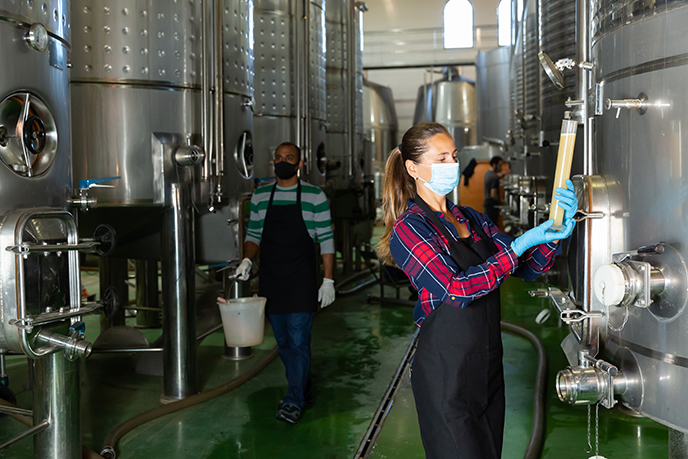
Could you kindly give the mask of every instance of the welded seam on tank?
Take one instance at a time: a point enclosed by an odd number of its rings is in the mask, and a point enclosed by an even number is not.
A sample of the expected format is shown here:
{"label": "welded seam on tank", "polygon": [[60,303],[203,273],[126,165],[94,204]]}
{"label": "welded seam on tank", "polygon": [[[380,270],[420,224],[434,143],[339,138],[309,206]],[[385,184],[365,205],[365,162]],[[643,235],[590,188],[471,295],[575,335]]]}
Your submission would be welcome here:
{"label": "welded seam on tank", "polygon": [[608,338],[611,341],[620,346],[625,347],[638,354],[673,365],[688,368],[688,358],[653,350],[638,344],[627,341],[615,335],[610,334]]}
{"label": "welded seam on tank", "polygon": [[651,61],[635,66],[625,68],[611,73],[604,77],[600,82],[601,84],[605,84],[625,78],[638,75],[649,73],[656,71],[688,65],[688,53],[681,54]]}
{"label": "welded seam on tank", "polygon": [[201,85],[188,85],[168,84],[157,82],[149,82],[145,80],[128,80],[106,79],[72,79],[69,84],[96,85],[114,87],[145,89],[151,89],[172,91],[179,90],[201,90]]}

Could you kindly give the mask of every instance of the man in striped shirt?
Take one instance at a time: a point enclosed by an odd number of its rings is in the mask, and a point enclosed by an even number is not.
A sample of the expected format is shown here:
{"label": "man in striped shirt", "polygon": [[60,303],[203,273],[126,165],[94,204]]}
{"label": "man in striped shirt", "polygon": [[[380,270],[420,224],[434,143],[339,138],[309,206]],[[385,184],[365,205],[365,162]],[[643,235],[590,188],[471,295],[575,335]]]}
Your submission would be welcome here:
{"label": "man in striped shirt", "polygon": [[[300,149],[293,143],[285,142],[275,149],[275,162],[276,183],[263,186],[256,190],[251,201],[251,214],[244,245],[244,258],[237,269],[240,281],[248,279],[253,259],[260,249],[260,295],[267,298],[266,311],[278,344],[279,355],[285,366],[289,387],[287,395],[278,403],[277,419],[294,424],[298,421],[310,391],[309,369],[311,356],[310,343],[312,319],[318,303],[324,308],[335,300],[333,275],[334,259],[334,243],[328,202],[322,190],[299,179],[297,173],[303,164]],[[320,243],[324,272],[323,282],[319,290],[316,281],[316,263],[314,246],[316,242]]]}

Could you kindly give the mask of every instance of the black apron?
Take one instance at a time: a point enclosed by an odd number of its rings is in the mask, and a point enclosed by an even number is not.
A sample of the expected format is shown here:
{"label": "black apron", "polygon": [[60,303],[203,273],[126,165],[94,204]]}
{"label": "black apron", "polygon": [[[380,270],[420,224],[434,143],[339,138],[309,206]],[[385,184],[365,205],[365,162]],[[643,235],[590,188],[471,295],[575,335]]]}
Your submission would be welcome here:
{"label": "black apron", "polygon": [[[412,384],[424,448],[428,459],[500,459],[502,447],[505,408],[500,321],[500,296],[498,288],[476,300],[463,309],[443,303],[423,321],[412,369]],[[480,241],[456,240],[428,205],[419,196],[415,201],[449,242],[451,257],[461,271],[483,263],[498,251],[497,245],[484,232],[481,225],[467,217],[474,232],[480,237]]]}
{"label": "black apron", "polygon": [[297,196],[296,204],[275,206],[272,205],[276,187],[275,183],[271,193],[263,228],[260,255],[259,295],[267,298],[266,314],[315,313],[317,308],[317,288],[314,241],[309,234],[303,219],[301,204],[301,184],[299,180],[296,192]]}

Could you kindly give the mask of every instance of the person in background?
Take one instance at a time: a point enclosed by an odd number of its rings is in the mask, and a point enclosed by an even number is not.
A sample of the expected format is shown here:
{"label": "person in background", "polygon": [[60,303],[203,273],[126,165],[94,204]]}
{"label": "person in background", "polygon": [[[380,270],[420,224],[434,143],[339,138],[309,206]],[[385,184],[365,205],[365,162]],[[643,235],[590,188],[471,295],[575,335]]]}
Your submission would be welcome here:
{"label": "person in background", "polygon": [[[311,357],[311,326],[318,303],[324,308],[334,301],[335,293],[333,277],[334,259],[334,245],[329,206],[325,195],[322,190],[299,179],[297,172],[303,165],[300,149],[294,143],[284,142],[275,149],[274,166],[277,177],[276,183],[259,187],[252,196],[250,220],[243,249],[244,257],[236,272],[239,280],[248,280],[253,259],[260,250],[259,294],[267,298],[266,313],[274,332],[280,357],[285,366],[289,392],[278,404],[277,419],[294,424],[298,422],[307,399],[311,397],[309,372]],[[318,290],[316,275],[316,258],[314,244],[317,240],[320,244],[324,273],[323,283]]]}
{"label": "person in background", "polygon": [[499,211],[498,207],[501,201],[500,196],[499,181],[506,173],[502,171],[505,161],[500,157],[497,156],[490,159],[490,170],[486,171],[484,178],[484,202],[483,204],[484,212],[495,225],[498,225]]}
{"label": "person in background", "polygon": [[500,324],[500,286],[508,276],[514,275],[531,280],[550,269],[555,256],[560,250],[560,240],[569,237],[575,225],[573,218],[578,205],[571,182],[567,181],[568,189],[556,189],[560,205],[565,209],[564,230],[550,231],[552,219],[514,239],[499,230],[485,215],[469,207],[457,206],[445,198],[460,181],[454,141],[442,125],[435,123],[413,125],[404,135],[401,145],[391,153],[386,165],[383,204],[386,229],[378,247],[378,254],[383,263],[400,266],[420,293],[413,313],[416,324],[420,327],[417,348],[412,366],[411,380],[423,445],[428,459],[501,459],[505,409],[505,403]]}

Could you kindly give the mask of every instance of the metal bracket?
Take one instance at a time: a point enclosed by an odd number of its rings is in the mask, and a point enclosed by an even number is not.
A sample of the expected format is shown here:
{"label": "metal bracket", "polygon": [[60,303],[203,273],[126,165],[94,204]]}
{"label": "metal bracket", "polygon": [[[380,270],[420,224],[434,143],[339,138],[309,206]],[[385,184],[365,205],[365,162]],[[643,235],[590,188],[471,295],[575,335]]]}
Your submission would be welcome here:
{"label": "metal bracket", "polygon": [[566,310],[561,310],[560,315],[561,320],[569,325],[591,319],[595,319],[604,317],[606,315],[602,312],[598,311],[594,311],[586,312],[579,309],[570,309]]}

